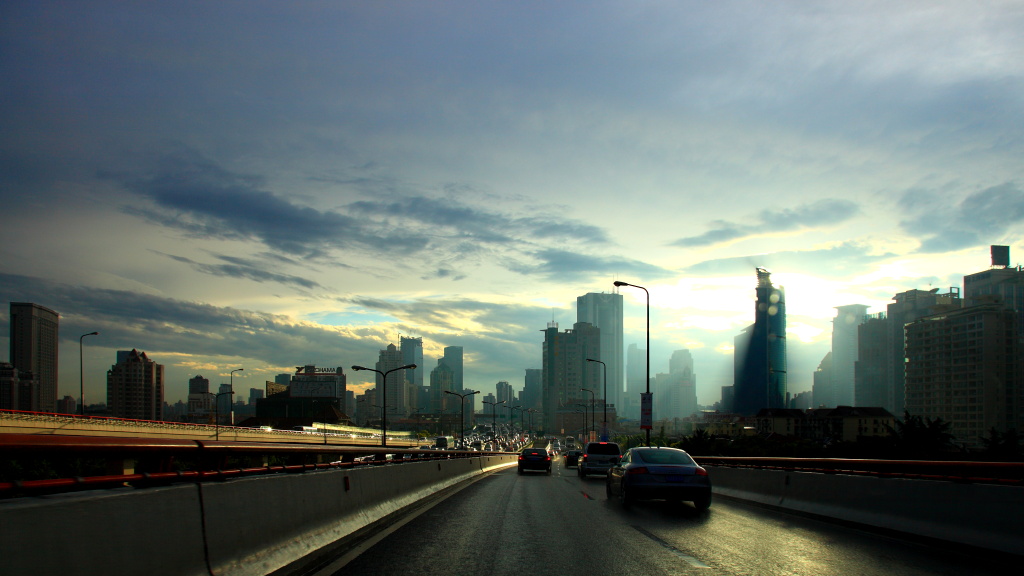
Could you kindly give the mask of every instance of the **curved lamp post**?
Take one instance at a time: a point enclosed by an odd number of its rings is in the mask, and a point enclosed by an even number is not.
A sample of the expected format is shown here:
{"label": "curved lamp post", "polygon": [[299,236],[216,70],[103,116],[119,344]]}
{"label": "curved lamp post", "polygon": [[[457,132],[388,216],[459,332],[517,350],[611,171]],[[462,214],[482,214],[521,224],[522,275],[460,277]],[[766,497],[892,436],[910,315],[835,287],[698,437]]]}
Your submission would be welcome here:
{"label": "curved lamp post", "polygon": [[604,389],[603,396],[603,403],[604,409],[601,441],[607,441],[608,437],[607,406],[607,366],[604,361],[587,358],[586,361],[600,364],[603,368],[603,385]]}
{"label": "curved lamp post", "polygon": [[466,450],[465,440],[464,436],[465,432],[465,400],[466,398],[479,393],[479,390],[463,394],[461,394],[451,391],[445,390],[444,393],[454,395],[459,397],[462,405],[461,415],[460,440],[461,449]]}
{"label": "curved lamp post", "polygon": [[230,378],[229,391],[214,394],[215,398],[215,439],[219,441],[219,398],[224,395],[231,395],[232,397],[231,407],[232,423],[233,425],[233,376],[234,372],[244,370],[242,367],[231,371]]}
{"label": "curved lamp post", "polygon": [[99,335],[98,331],[80,335],[80,396],[79,401],[81,405],[80,408],[80,414],[84,417],[84,373],[83,346],[83,339],[87,336]]}
{"label": "curved lamp post", "polygon": [[595,422],[595,403],[596,395],[594,391],[586,388],[581,388],[580,390],[585,392],[589,392],[591,395],[590,413],[591,415],[591,425],[589,429],[590,433],[594,431],[592,430],[596,427]]}
{"label": "curved lamp post", "polygon": [[385,409],[386,403],[386,379],[388,374],[401,370],[408,369],[413,369],[417,368],[417,364],[409,364],[382,372],[378,370],[361,366],[352,366],[352,370],[357,371],[370,371],[374,372],[382,377],[381,390],[381,422],[382,430],[381,441],[381,446],[386,446],[386,414]]}
{"label": "curved lamp post", "polygon": [[[644,290],[646,297],[647,320],[646,367],[646,394],[650,396],[650,298],[649,291],[644,287],[616,280],[613,284],[617,287],[627,286],[637,288]],[[649,422],[646,428],[646,440],[647,446],[651,446],[651,427]]]}
{"label": "curved lamp post", "polygon": [[492,444],[496,442],[496,415],[497,405],[506,403],[505,399],[499,402],[491,402],[484,400],[483,403],[487,404],[492,406]]}

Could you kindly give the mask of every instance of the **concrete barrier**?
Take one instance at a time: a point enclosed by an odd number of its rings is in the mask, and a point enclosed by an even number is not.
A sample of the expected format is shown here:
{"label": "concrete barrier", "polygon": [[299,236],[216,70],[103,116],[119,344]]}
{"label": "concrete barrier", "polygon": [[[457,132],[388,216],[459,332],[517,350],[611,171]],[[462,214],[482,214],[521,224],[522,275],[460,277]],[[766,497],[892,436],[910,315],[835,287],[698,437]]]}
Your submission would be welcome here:
{"label": "concrete barrier", "polygon": [[0,564],[5,575],[40,574],[85,575],[188,574],[261,575],[274,571],[436,492],[477,475],[516,464],[516,454],[312,472],[302,474],[262,476],[219,483],[194,484],[141,490],[128,489],[23,499],[0,502]]}
{"label": "concrete barrier", "polygon": [[1024,511],[1024,487],[1008,486],[837,474],[828,474],[720,467],[708,467],[714,493],[799,512],[950,542],[1014,554],[1024,552],[1024,530],[1020,524],[1020,516]]}

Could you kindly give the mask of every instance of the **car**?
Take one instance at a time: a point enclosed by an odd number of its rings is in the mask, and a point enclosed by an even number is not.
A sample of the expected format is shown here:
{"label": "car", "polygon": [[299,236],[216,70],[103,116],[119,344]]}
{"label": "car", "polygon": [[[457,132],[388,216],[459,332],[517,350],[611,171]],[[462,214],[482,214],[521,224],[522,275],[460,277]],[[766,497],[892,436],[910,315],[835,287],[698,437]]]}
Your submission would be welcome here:
{"label": "car", "polygon": [[582,478],[592,474],[604,474],[618,461],[621,454],[620,446],[614,442],[588,442],[579,457],[577,468],[579,477]]}
{"label": "car", "polygon": [[675,502],[690,501],[698,511],[704,511],[710,507],[712,496],[712,484],[707,471],[695,462],[687,452],[681,449],[664,447],[636,447],[628,450],[615,465],[608,470],[606,478],[606,492],[609,499],[617,497],[625,507],[637,500],[658,499]]}
{"label": "car", "polygon": [[518,460],[518,473],[522,474],[527,470],[533,470],[544,471],[549,474],[551,473],[551,456],[545,448],[525,448],[520,453]]}
{"label": "car", "polygon": [[564,463],[566,467],[574,467],[578,466],[578,461],[582,451],[578,449],[568,449],[564,454]]}

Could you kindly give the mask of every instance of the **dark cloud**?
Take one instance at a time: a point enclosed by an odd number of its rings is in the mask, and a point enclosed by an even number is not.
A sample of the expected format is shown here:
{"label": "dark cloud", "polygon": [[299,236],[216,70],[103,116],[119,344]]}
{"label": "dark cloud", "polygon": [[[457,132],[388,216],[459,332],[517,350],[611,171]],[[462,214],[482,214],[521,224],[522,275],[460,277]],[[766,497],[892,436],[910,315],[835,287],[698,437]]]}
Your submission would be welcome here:
{"label": "dark cloud", "polygon": [[749,237],[785,231],[808,229],[838,224],[858,215],[860,210],[856,203],[841,199],[823,199],[813,203],[779,210],[764,210],[757,214],[752,223],[744,225],[722,220],[713,221],[711,229],[700,235],[682,238],[668,244],[675,247],[702,247]]}
{"label": "dark cloud", "polygon": [[958,202],[950,202],[951,195],[938,191],[915,189],[906,191],[900,199],[899,206],[908,217],[899,223],[905,231],[921,239],[920,253],[938,253],[997,243],[1001,242],[1006,234],[1020,227],[1024,220],[1024,191],[1017,182],[1006,182],[977,191]]}
{"label": "dark cloud", "polygon": [[322,288],[320,284],[307,278],[272,271],[266,263],[242,258],[221,255],[216,257],[226,263],[220,264],[210,264],[198,262],[186,257],[168,254],[164,255],[179,262],[187,264],[195,270],[206,274],[252,280],[259,283],[272,282],[308,289]]}
{"label": "dark cloud", "polygon": [[871,253],[870,247],[851,242],[826,249],[799,251],[789,251],[704,261],[687,268],[682,273],[703,276],[752,274],[755,267],[763,267],[773,271],[798,272],[818,276],[849,277],[874,269],[881,262],[893,257],[892,253],[880,254]]}
{"label": "dark cloud", "polygon": [[599,277],[610,277],[614,275],[626,275],[639,278],[658,279],[671,276],[674,272],[639,261],[615,256],[597,256],[557,249],[544,249],[529,254],[533,261],[508,264],[509,269],[525,275],[538,275],[553,281],[568,283],[589,280]]}

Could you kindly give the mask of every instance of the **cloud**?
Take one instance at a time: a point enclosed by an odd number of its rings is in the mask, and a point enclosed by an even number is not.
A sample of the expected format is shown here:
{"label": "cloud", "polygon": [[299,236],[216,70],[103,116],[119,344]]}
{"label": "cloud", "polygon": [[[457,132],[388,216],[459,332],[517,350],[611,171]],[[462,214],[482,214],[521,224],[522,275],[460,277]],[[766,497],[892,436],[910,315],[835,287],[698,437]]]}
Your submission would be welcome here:
{"label": "cloud", "polygon": [[1004,237],[1024,223],[1024,191],[1017,182],[1005,182],[985,188],[967,196],[958,202],[951,202],[949,193],[930,190],[914,189],[907,190],[900,199],[899,206],[909,216],[899,223],[905,231],[921,239],[920,253],[940,253],[1000,242]]}
{"label": "cloud", "polygon": [[[162,254],[169,258],[187,264],[195,270],[206,274],[252,280],[259,283],[272,282],[308,289],[322,288],[320,284],[305,277],[289,275],[271,271],[265,263],[242,258],[223,255],[214,256],[226,263],[222,264],[209,264],[201,263],[186,257],[167,254]],[[279,261],[283,259],[273,258]]]}
{"label": "cloud", "polygon": [[509,269],[524,275],[539,275],[550,280],[568,284],[601,276],[609,277],[616,274],[655,279],[671,276],[673,272],[641,261],[615,256],[597,256],[558,249],[544,249],[529,254],[533,261],[508,264]]}
{"label": "cloud", "polygon": [[804,204],[792,209],[770,210],[763,210],[752,219],[753,223],[744,225],[721,220],[714,221],[711,229],[701,235],[682,238],[669,243],[669,246],[686,248],[709,246],[743,238],[789,231],[811,229],[824,226],[830,226],[841,223],[857,215],[860,211],[856,203],[841,199],[822,199],[810,204]]}
{"label": "cloud", "polygon": [[751,274],[755,267],[764,267],[774,271],[798,272],[818,276],[835,276],[842,277],[853,276],[873,269],[881,262],[894,256],[890,253],[875,254],[870,247],[853,242],[847,242],[830,248],[814,250],[798,250],[703,261],[684,269],[683,274],[703,276]]}

